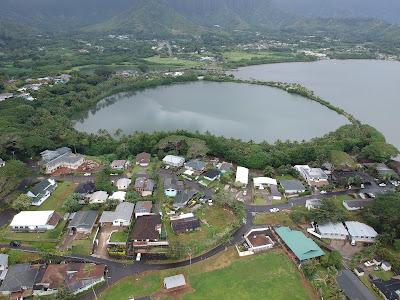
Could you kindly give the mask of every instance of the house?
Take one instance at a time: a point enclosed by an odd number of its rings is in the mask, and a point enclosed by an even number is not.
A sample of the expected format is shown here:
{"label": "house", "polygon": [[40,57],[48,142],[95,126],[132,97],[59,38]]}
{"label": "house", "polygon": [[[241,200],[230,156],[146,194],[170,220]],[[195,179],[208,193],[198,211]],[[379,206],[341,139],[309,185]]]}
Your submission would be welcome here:
{"label": "house", "polygon": [[387,271],[391,271],[392,267],[390,263],[386,261],[382,261],[381,265],[380,266],[382,269],[383,270],[387,272]]}
{"label": "house", "polygon": [[136,203],[135,210],[135,218],[142,216],[150,215],[151,214],[152,206],[152,201],[139,201]]}
{"label": "house", "polygon": [[347,229],[351,239],[354,241],[373,243],[378,235],[378,234],[371,226],[355,221],[346,221],[344,224]]}
{"label": "house", "polygon": [[179,274],[177,275],[164,278],[164,285],[165,289],[170,290],[175,290],[179,289],[184,288],[186,287],[186,283],[185,278],[183,274]]}
{"label": "house", "polygon": [[320,199],[307,199],[305,205],[305,206],[308,210],[317,209],[321,207],[322,205],[322,200]]}
{"label": "house", "polygon": [[344,200],[343,202],[343,206],[349,211],[361,210],[362,209],[368,204],[372,202],[372,200]]}
{"label": "house", "polygon": [[126,192],[122,191],[116,191],[118,192],[114,192],[109,198],[111,200],[116,200],[120,202],[121,202],[125,201],[126,197]]}
{"label": "house", "polygon": [[336,223],[329,222],[329,223],[319,225],[315,225],[315,232],[319,234],[321,239],[346,240],[348,236],[348,232],[344,225],[340,222]]}
{"label": "house", "polygon": [[4,279],[7,273],[8,269],[8,255],[6,254],[1,254],[0,252],[0,284]]}
{"label": "house", "polygon": [[278,185],[272,185],[269,187],[271,195],[273,200],[280,200],[282,199],[282,195],[277,186]]}
{"label": "house", "polygon": [[138,154],[137,153],[136,160],[136,165],[138,165],[142,167],[146,167],[149,166],[150,162],[151,156],[149,153],[143,152]]}
{"label": "house", "polygon": [[32,200],[32,205],[35,206],[39,206],[50,197],[50,195],[54,192],[57,187],[57,182],[53,179],[46,179],[36,184],[33,188],[28,191],[27,196],[28,196],[33,199]]}
{"label": "house", "polygon": [[363,269],[359,267],[356,267],[354,270],[355,274],[359,277],[364,276],[365,273]]}
{"label": "house", "polygon": [[10,299],[23,299],[32,296],[35,280],[38,274],[38,267],[32,266],[27,263],[22,264],[17,264],[9,266],[7,273],[0,287],[0,296],[8,297]]}
{"label": "house", "polygon": [[96,189],[96,186],[94,182],[89,181],[89,182],[80,183],[75,189],[74,192],[80,194],[82,198],[88,196],[88,195],[93,193]]}
{"label": "house", "polygon": [[220,171],[215,169],[211,169],[213,170],[209,170],[202,174],[202,175],[206,180],[213,181],[218,180],[220,177]]}
{"label": "house", "polygon": [[311,168],[307,165],[296,165],[294,167],[306,181],[311,187],[322,187],[329,184],[328,177],[328,176],[322,169],[318,168]]}
{"label": "house", "polygon": [[189,201],[197,194],[197,191],[191,190],[184,190],[186,191],[182,191],[178,192],[175,198],[173,205],[173,209],[177,210],[180,209],[181,209],[186,206]]}
{"label": "house", "polygon": [[14,95],[11,93],[4,93],[0,94],[0,102],[1,102],[8,99],[13,97]]}
{"label": "house", "polygon": [[109,196],[107,192],[103,191],[97,191],[91,195],[89,201],[89,203],[94,204],[100,204],[105,203]]}
{"label": "house", "polygon": [[284,190],[286,195],[289,197],[298,195],[299,194],[303,193],[307,190],[306,189],[301,181],[297,180],[293,179],[295,180],[280,180],[280,184]]}
{"label": "house", "polygon": [[0,167],[4,167],[6,163],[5,162],[4,160],[0,158]]}
{"label": "house", "polygon": [[115,160],[111,163],[110,167],[114,170],[122,171],[128,169],[130,166],[130,162],[126,160]]}
{"label": "house", "polygon": [[120,190],[127,190],[132,181],[131,179],[127,178],[121,178],[117,180],[116,185],[119,191]]}
{"label": "house", "polygon": [[63,167],[73,169],[78,169],[84,162],[84,157],[80,155],[73,154],[71,149],[67,147],[62,147],[55,150],[45,150],[40,153],[42,158],[42,163],[45,169],[45,173],[48,174],[52,173],[56,170]]}
{"label": "house", "polygon": [[135,190],[142,195],[142,197],[150,196],[154,193],[153,192],[155,186],[155,182],[151,179],[149,179],[145,177],[137,177],[135,181]]}
{"label": "house", "polygon": [[15,215],[12,221],[9,226],[12,231],[19,232],[44,232],[48,230],[53,230],[57,225],[62,218],[59,214],[54,211],[22,211]]}
{"label": "house", "polygon": [[206,163],[198,159],[192,159],[184,164],[184,167],[188,170],[192,171],[198,174],[199,174],[205,170],[206,164]]}
{"label": "house", "polygon": [[376,164],[375,168],[379,175],[383,177],[387,176],[396,175],[395,171],[388,167],[386,164],[382,163],[377,163],[379,164]]}
{"label": "house", "polygon": [[174,220],[171,220],[171,226],[173,230],[176,234],[197,230],[201,225],[200,220],[195,217],[190,217],[186,218],[182,218]]}
{"label": "house", "polygon": [[324,253],[321,249],[312,239],[307,237],[300,231],[292,230],[287,227],[279,227],[274,229],[275,231],[285,244],[291,251],[296,257],[299,261],[301,263],[308,260],[319,257],[324,255]]}
{"label": "house", "polygon": [[217,164],[217,167],[219,171],[223,174],[227,173],[231,171],[233,167],[232,163],[224,162]]}
{"label": "house", "polygon": [[170,155],[168,155],[163,158],[163,163],[169,166],[174,167],[181,167],[184,165],[185,159],[185,158],[178,156]]}
{"label": "house", "polygon": [[124,227],[126,227],[130,226],[133,213],[134,212],[135,204],[127,202],[123,202],[119,204],[118,204],[115,210],[116,211],[104,211],[101,216],[99,222],[101,226],[108,225]]}
{"label": "house", "polygon": [[254,228],[248,231],[244,236],[244,238],[248,246],[248,250],[254,253],[256,253],[267,250],[273,248],[273,247],[275,243],[270,236],[271,232],[269,227],[262,227],[258,228]]}
{"label": "house", "polygon": [[272,185],[277,186],[277,180],[272,178],[266,177],[255,177],[254,179],[253,177],[254,188],[262,190],[266,188],[271,186]]}
{"label": "house", "polygon": [[130,236],[130,240],[134,243],[141,242],[155,242],[159,241],[160,237],[161,229],[161,215],[144,215],[137,218],[133,229]]}
{"label": "house", "polygon": [[399,300],[400,298],[400,280],[398,279],[393,278],[384,282],[382,279],[377,279],[371,280],[371,282],[378,290],[382,297],[386,300]]}
{"label": "house", "polygon": [[181,192],[184,188],[184,186],[183,182],[178,180],[177,177],[173,176],[168,176],[164,178],[164,192],[167,197],[175,197],[180,190]]}
{"label": "house", "polygon": [[96,211],[79,211],[71,214],[69,223],[67,227],[72,234],[77,233],[89,235],[92,232],[96,222],[98,216],[98,212]]}
{"label": "house", "polygon": [[33,295],[38,296],[51,295],[57,293],[59,288],[63,287],[69,292],[76,295],[104,281],[105,280],[106,266],[104,265],[97,265],[93,263],[63,263],[61,264],[50,264],[43,267],[42,275],[41,278],[37,278],[35,283]]}
{"label": "house", "polygon": [[237,183],[241,184],[245,186],[247,186],[248,182],[249,173],[249,169],[248,169],[244,167],[239,166],[237,167],[235,183]]}

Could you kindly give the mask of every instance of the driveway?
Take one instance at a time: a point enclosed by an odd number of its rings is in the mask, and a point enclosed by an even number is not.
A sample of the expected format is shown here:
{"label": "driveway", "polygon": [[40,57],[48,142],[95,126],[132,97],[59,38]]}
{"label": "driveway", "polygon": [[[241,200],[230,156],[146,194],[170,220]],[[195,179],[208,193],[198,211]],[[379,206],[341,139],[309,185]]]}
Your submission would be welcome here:
{"label": "driveway", "polygon": [[97,238],[98,238],[98,245],[95,247],[94,252],[92,256],[99,258],[105,259],[109,259],[109,257],[107,249],[107,242],[112,233],[112,232],[116,231],[116,228],[112,226],[103,226],[99,231]]}
{"label": "driveway", "polygon": [[340,287],[343,291],[346,296],[351,300],[377,300],[377,298],[359,279],[353,272],[346,268],[342,270],[342,271],[337,277],[337,281]]}

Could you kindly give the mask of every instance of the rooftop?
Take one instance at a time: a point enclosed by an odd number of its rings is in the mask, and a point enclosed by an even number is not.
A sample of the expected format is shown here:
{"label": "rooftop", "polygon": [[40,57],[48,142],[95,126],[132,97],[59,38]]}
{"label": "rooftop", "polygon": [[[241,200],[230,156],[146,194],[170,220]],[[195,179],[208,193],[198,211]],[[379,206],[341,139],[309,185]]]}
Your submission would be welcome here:
{"label": "rooftop", "polygon": [[10,225],[11,226],[45,226],[51,218],[55,212],[53,211],[22,211],[15,215]]}
{"label": "rooftop", "polygon": [[247,185],[248,183],[249,169],[248,169],[244,167],[238,166],[237,169],[236,173],[236,177],[235,182],[239,182],[244,184]]}
{"label": "rooftop", "polygon": [[150,213],[152,209],[152,201],[138,201],[136,204],[135,209],[135,213]]}
{"label": "rooftop", "polygon": [[147,215],[138,217],[135,224],[130,236],[131,240],[137,240],[141,241],[148,240],[158,240],[160,236],[161,224],[161,215]]}
{"label": "rooftop", "polygon": [[22,290],[22,287],[33,288],[34,282],[35,284],[35,279],[38,273],[38,268],[34,267],[27,263],[23,264],[18,264],[9,266],[9,268],[4,280],[0,288],[0,292],[4,291],[5,292],[18,292]]}
{"label": "rooftop", "polygon": [[174,276],[164,278],[164,285],[166,289],[172,289],[185,286],[186,284],[185,278],[183,274],[179,274]]}
{"label": "rooftop", "polygon": [[347,221],[346,220],[345,225],[347,227],[348,231],[351,236],[373,237],[376,237],[378,234],[372,227],[363,223],[361,223],[357,221]]}
{"label": "rooftop", "polygon": [[302,191],[306,190],[306,189],[302,182],[298,180],[294,179],[292,180],[280,180],[280,183],[282,187],[283,187],[285,191]]}
{"label": "rooftop", "polygon": [[348,234],[347,230],[346,229],[343,224],[343,223],[340,222],[336,223],[332,223],[330,222],[325,224],[319,225],[317,225],[318,229],[321,234],[330,234],[343,235],[347,236]]}
{"label": "rooftop", "polygon": [[118,204],[115,210],[116,211],[104,211],[101,216],[100,219],[100,223],[111,223],[115,221],[116,220],[121,220],[130,221],[132,217],[135,206],[135,204],[128,202],[123,202],[119,204]]}
{"label": "rooftop", "polygon": [[279,236],[291,250],[296,256],[300,261],[302,261],[322,256],[325,254],[318,245],[311,239],[307,237],[300,231],[291,230],[290,228],[286,227],[280,227],[275,229],[275,230]]}
{"label": "rooftop", "polygon": [[73,228],[71,227],[78,228],[84,228],[89,229],[93,228],[94,224],[95,224],[97,219],[98,213],[97,211],[79,211],[75,213],[74,212],[72,219],[69,223],[67,228]]}

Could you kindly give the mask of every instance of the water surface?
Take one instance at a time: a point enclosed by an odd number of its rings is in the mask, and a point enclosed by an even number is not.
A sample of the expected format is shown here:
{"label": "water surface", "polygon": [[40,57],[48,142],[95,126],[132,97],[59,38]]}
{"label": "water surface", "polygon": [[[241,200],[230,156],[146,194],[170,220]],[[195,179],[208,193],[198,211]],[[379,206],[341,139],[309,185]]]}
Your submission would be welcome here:
{"label": "water surface", "polygon": [[241,68],[231,73],[240,78],[245,79],[252,78],[262,80],[268,80],[300,83],[307,87],[326,100],[350,113],[363,122],[372,125],[383,133],[389,142],[400,148],[400,122],[398,117],[400,109],[400,63],[392,61],[364,60],[325,60],[311,63],[285,63],[253,66]]}
{"label": "water surface", "polygon": [[103,128],[112,133],[119,129],[128,134],[137,131],[151,132],[156,131],[174,131],[178,129],[203,132],[209,131],[214,134],[248,140],[273,142],[277,140],[307,140],[317,136],[321,136],[349,122],[345,118],[319,104],[296,95],[290,94],[278,89],[269,87],[243,84],[206,82],[189,83],[158,87],[134,93],[121,93],[103,100],[85,116],[76,122],[75,127],[79,130],[93,133]]}

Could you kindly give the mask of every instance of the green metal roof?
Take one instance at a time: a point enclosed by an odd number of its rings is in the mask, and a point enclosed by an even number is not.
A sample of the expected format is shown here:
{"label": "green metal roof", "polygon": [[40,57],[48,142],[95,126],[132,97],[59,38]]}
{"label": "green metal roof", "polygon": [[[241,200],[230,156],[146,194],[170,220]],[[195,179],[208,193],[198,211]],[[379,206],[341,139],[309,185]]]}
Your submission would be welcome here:
{"label": "green metal roof", "polygon": [[318,245],[311,239],[307,237],[300,231],[291,230],[290,228],[286,227],[280,227],[275,229],[275,230],[279,236],[297,257],[301,261],[302,261],[322,256],[325,254]]}

